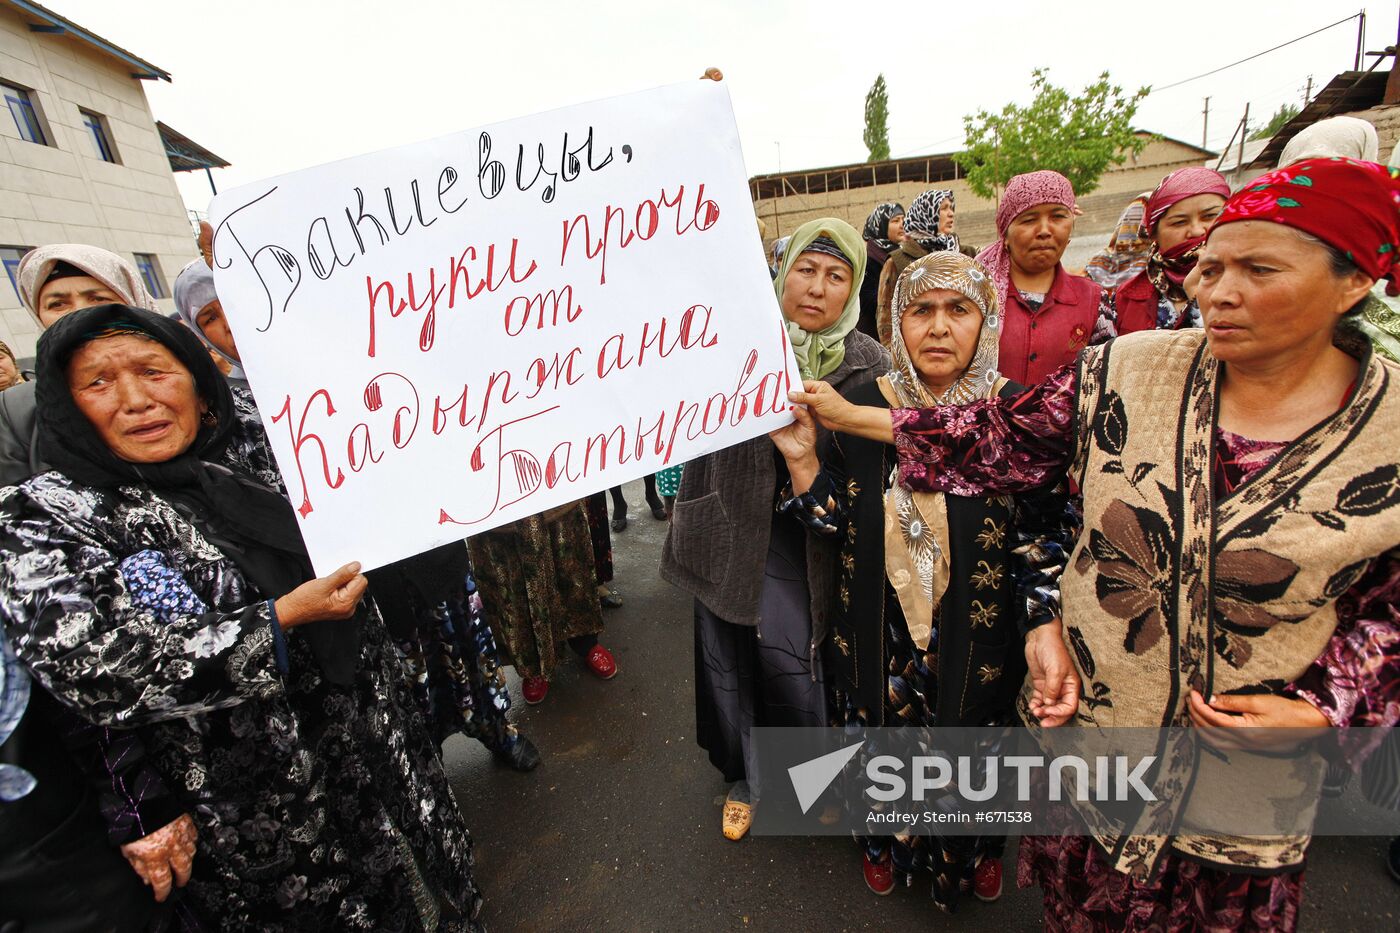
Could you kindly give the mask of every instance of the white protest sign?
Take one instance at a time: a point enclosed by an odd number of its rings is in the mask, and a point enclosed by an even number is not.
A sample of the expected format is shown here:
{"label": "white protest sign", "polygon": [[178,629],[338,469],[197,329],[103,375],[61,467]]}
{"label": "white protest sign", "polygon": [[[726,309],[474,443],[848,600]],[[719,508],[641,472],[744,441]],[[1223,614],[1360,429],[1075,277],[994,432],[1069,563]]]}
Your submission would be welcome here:
{"label": "white protest sign", "polygon": [[221,194],[211,204],[216,285],[318,575],[357,559],[368,569],[501,525],[789,424],[787,390],[800,383],[763,259],[729,96],[721,83],[698,81],[550,112],[300,171]]}

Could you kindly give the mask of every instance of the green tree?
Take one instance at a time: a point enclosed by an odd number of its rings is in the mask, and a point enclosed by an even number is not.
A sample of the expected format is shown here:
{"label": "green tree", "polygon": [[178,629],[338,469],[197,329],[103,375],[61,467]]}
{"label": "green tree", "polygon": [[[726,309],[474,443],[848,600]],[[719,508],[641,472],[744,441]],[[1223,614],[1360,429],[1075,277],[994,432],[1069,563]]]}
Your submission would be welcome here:
{"label": "green tree", "polygon": [[1250,135],[1250,140],[1270,139],[1285,125],[1293,119],[1301,111],[1298,106],[1291,104],[1282,104],[1265,126]]}
{"label": "green tree", "polygon": [[1049,82],[1046,69],[1035,69],[1031,85],[1035,98],[1025,108],[1009,102],[998,115],[982,110],[964,118],[966,149],[953,157],[965,171],[968,184],[982,197],[995,198],[1012,176],[1041,169],[1051,169],[1066,175],[1080,196],[1092,191],[1110,165],[1122,164],[1130,154],[1138,155],[1150,140],[1135,135],[1131,121],[1148,87],[1127,96],[1121,87],[1111,84],[1107,70],[1076,97]]}
{"label": "green tree", "polygon": [[890,153],[887,122],[888,116],[888,100],[887,87],[883,74],[879,74],[867,95],[865,103],[865,121],[863,139],[869,153],[868,161],[875,162],[889,159]]}

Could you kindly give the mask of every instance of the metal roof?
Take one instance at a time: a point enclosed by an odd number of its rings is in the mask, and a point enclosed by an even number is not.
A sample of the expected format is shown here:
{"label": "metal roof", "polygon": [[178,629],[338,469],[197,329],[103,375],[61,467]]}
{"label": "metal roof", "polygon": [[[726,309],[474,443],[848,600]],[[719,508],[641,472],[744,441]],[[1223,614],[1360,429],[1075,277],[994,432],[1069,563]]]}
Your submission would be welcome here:
{"label": "metal roof", "polygon": [[1316,122],[1335,115],[1366,110],[1383,103],[1389,70],[1344,71],[1335,77],[1290,121],[1282,127],[1247,166],[1252,169],[1264,168],[1271,169],[1275,166],[1285,146],[1297,133]]}
{"label": "metal roof", "polygon": [[162,122],[157,121],[156,125],[172,170],[178,172],[227,167],[231,164]]}
{"label": "metal roof", "polygon": [[[943,153],[877,162],[867,162],[754,176],[749,182],[752,199],[759,200],[789,195],[807,195],[905,182],[927,184],[958,179],[966,174],[953,159],[954,153]],[[1148,136],[1198,151],[1203,159],[1217,154],[1194,144],[1138,130],[1138,136]]]}
{"label": "metal roof", "polygon": [[132,68],[131,77],[138,79],[159,79],[169,82],[173,79],[168,72],[142,59],[75,23],[29,0],[5,0],[9,5],[41,22],[30,24],[30,30],[34,32],[69,36],[125,63]]}

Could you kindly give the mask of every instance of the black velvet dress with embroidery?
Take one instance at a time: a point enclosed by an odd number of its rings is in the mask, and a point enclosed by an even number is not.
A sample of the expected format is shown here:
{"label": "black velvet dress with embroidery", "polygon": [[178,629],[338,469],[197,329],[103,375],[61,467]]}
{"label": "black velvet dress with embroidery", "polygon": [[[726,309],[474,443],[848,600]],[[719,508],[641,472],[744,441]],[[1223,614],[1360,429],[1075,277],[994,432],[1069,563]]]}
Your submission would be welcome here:
{"label": "black velvet dress with embroidery", "polygon": [[[1008,497],[947,497],[950,583],[934,613],[928,647],[920,648],[912,639],[899,602],[885,572],[885,494],[898,457],[893,446],[840,433],[823,468],[835,484],[843,530],[838,600],[827,657],[837,698],[837,714],[847,726],[918,727],[1008,725],[1015,722],[1013,702],[1026,674],[1016,586],[1014,504]],[[933,897],[945,909],[955,908],[959,883],[982,857],[1000,857],[1004,837],[903,836],[866,836],[857,839],[873,862],[893,861],[894,868],[910,881],[916,868],[933,872]],[[854,404],[888,407],[877,385],[855,389],[847,396]],[[1012,394],[1020,388],[1008,383],[1002,394]]]}

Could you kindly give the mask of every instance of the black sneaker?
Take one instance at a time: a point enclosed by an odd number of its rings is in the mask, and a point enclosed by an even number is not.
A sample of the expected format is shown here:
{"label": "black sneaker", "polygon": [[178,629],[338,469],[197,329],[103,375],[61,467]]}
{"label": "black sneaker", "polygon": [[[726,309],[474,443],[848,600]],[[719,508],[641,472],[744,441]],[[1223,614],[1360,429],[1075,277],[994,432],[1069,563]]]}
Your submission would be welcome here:
{"label": "black sneaker", "polygon": [[506,748],[493,750],[493,754],[497,761],[519,772],[528,772],[533,770],[541,763],[542,758],[538,750],[528,738],[522,735],[517,735],[511,745]]}

